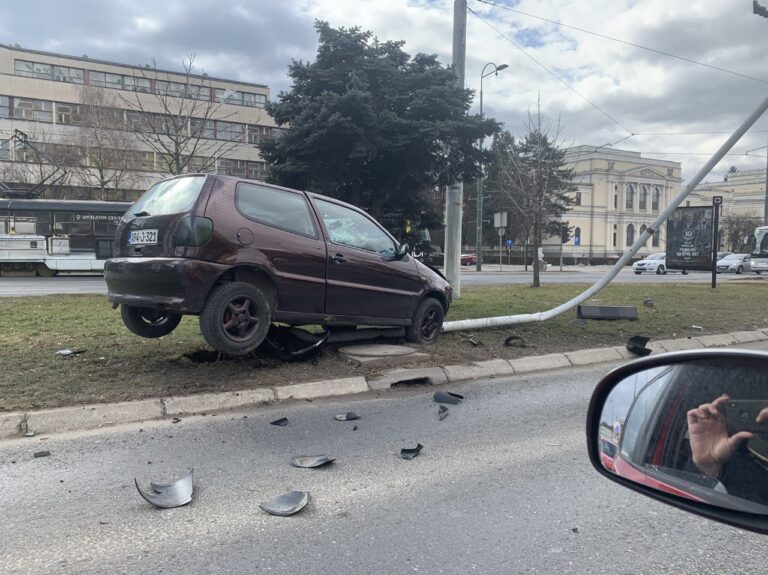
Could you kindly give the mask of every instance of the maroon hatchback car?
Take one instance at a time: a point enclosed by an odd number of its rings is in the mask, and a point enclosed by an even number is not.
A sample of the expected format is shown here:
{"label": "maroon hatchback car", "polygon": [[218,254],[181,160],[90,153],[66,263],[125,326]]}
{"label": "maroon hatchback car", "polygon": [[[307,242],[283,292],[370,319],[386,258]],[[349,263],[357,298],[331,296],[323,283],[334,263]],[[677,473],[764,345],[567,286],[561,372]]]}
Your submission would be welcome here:
{"label": "maroon hatchback car", "polygon": [[183,314],[198,315],[202,335],[215,350],[241,356],[254,350],[263,342],[271,323],[337,325],[405,326],[407,339],[424,345],[436,342],[451,301],[451,287],[442,275],[408,255],[408,244],[399,244],[386,230],[362,210],[325,196],[232,177],[197,174],[169,178],[154,185],[125,213],[117,229],[115,256],[104,264],[109,300],[121,309],[122,320],[133,333],[148,338],[162,337],[176,328]]}

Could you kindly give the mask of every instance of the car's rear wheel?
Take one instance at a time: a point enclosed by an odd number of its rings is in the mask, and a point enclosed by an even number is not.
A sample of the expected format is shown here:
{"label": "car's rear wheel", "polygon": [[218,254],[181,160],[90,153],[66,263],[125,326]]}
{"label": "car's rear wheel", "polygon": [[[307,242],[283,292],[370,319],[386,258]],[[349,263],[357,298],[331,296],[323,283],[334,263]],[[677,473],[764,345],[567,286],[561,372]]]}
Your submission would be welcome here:
{"label": "car's rear wheel", "polygon": [[36,266],[36,272],[38,276],[43,277],[54,277],[59,273],[58,270],[53,270],[49,268],[46,264],[41,263]]}
{"label": "car's rear wheel", "polygon": [[741,275],[743,272],[743,266],[739,266],[736,271],[736,274]]}
{"label": "car's rear wheel", "polygon": [[682,275],[688,275],[688,270],[682,270]]}
{"label": "car's rear wheel", "polygon": [[148,308],[137,307],[123,304],[121,307],[121,317],[126,327],[134,334],[146,338],[158,338],[169,334],[177,327],[182,318],[181,314],[170,312],[165,312]]}
{"label": "car's rear wheel", "polygon": [[406,333],[406,339],[412,342],[423,345],[433,345],[437,340],[441,332],[443,323],[444,311],[440,302],[433,298],[428,297],[421,302],[414,315],[412,325],[407,328]]}
{"label": "car's rear wheel", "polygon": [[659,265],[656,270],[656,274],[658,275],[662,275],[666,274],[666,271],[665,266],[661,265]]}
{"label": "car's rear wheel", "polygon": [[258,348],[267,335],[271,321],[271,307],[263,292],[253,284],[242,282],[233,282],[220,285],[212,291],[199,317],[201,333],[208,344],[218,351],[232,355],[245,355]]}

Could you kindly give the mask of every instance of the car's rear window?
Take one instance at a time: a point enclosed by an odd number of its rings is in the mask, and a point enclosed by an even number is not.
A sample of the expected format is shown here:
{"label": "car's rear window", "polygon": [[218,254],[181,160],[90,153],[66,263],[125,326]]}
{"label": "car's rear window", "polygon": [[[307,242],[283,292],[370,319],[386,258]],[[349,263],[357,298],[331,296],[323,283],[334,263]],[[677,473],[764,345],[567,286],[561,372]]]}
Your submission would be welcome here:
{"label": "car's rear window", "polygon": [[145,192],[129,210],[127,215],[133,215],[145,212],[145,215],[152,216],[182,213],[189,211],[193,206],[198,197],[206,179],[205,175],[196,175],[170,179],[159,182]]}

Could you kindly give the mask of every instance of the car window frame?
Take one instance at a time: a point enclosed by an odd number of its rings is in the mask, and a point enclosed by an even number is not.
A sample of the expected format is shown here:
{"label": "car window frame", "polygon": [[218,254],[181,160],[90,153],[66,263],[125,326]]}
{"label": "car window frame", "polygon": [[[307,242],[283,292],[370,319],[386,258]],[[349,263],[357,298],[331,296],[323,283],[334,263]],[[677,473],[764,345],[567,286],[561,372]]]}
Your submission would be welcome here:
{"label": "car window frame", "polygon": [[[255,182],[247,180],[240,180],[235,183],[234,200],[235,209],[240,215],[249,221],[301,237],[314,240],[320,239],[318,222],[322,225],[321,218],[318,218],[309,201],[307,195],[303,192],[285,189],[268,185],[261,182]],[[293,195],[301,197],[307,210],[307,214],[314,230],[314,235],[309,235],[271,223],[254,219],[245,213],[240,209],[239,202],[240,189],[243,184],[267,189],[275,192]]]}
{"label": "car window frame", "polygon": [[[322,227],[325,238],[328,243],[345,248],[356,250],[379,257],[386,261],[392,261],[396,259],[400,246],[399,242],[377,221],[364,211],[344,203],[335,201],[331,198],[320,196],[311,196],[313,207],[315,209],[317,218]],[[338,206],[349,210],[360,215],[369,221],[382,232],[393,243],[394,251],[392,256],[383,255],[377,252],[346,244],[341,244],[333,241],[330,233],[326,226],[319,203],[324,202]]]}

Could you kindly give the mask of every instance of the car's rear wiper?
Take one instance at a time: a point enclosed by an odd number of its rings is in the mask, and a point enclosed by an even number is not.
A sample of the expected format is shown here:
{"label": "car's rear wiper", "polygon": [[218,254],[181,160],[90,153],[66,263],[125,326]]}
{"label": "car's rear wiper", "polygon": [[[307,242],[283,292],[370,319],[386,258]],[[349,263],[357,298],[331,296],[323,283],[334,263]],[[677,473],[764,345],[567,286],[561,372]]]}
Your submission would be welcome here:
{"label": "car's rear wiper", "polygon": [[143,217],[151,215],[146,211],[140,211],[133,214],[134,217]]}

